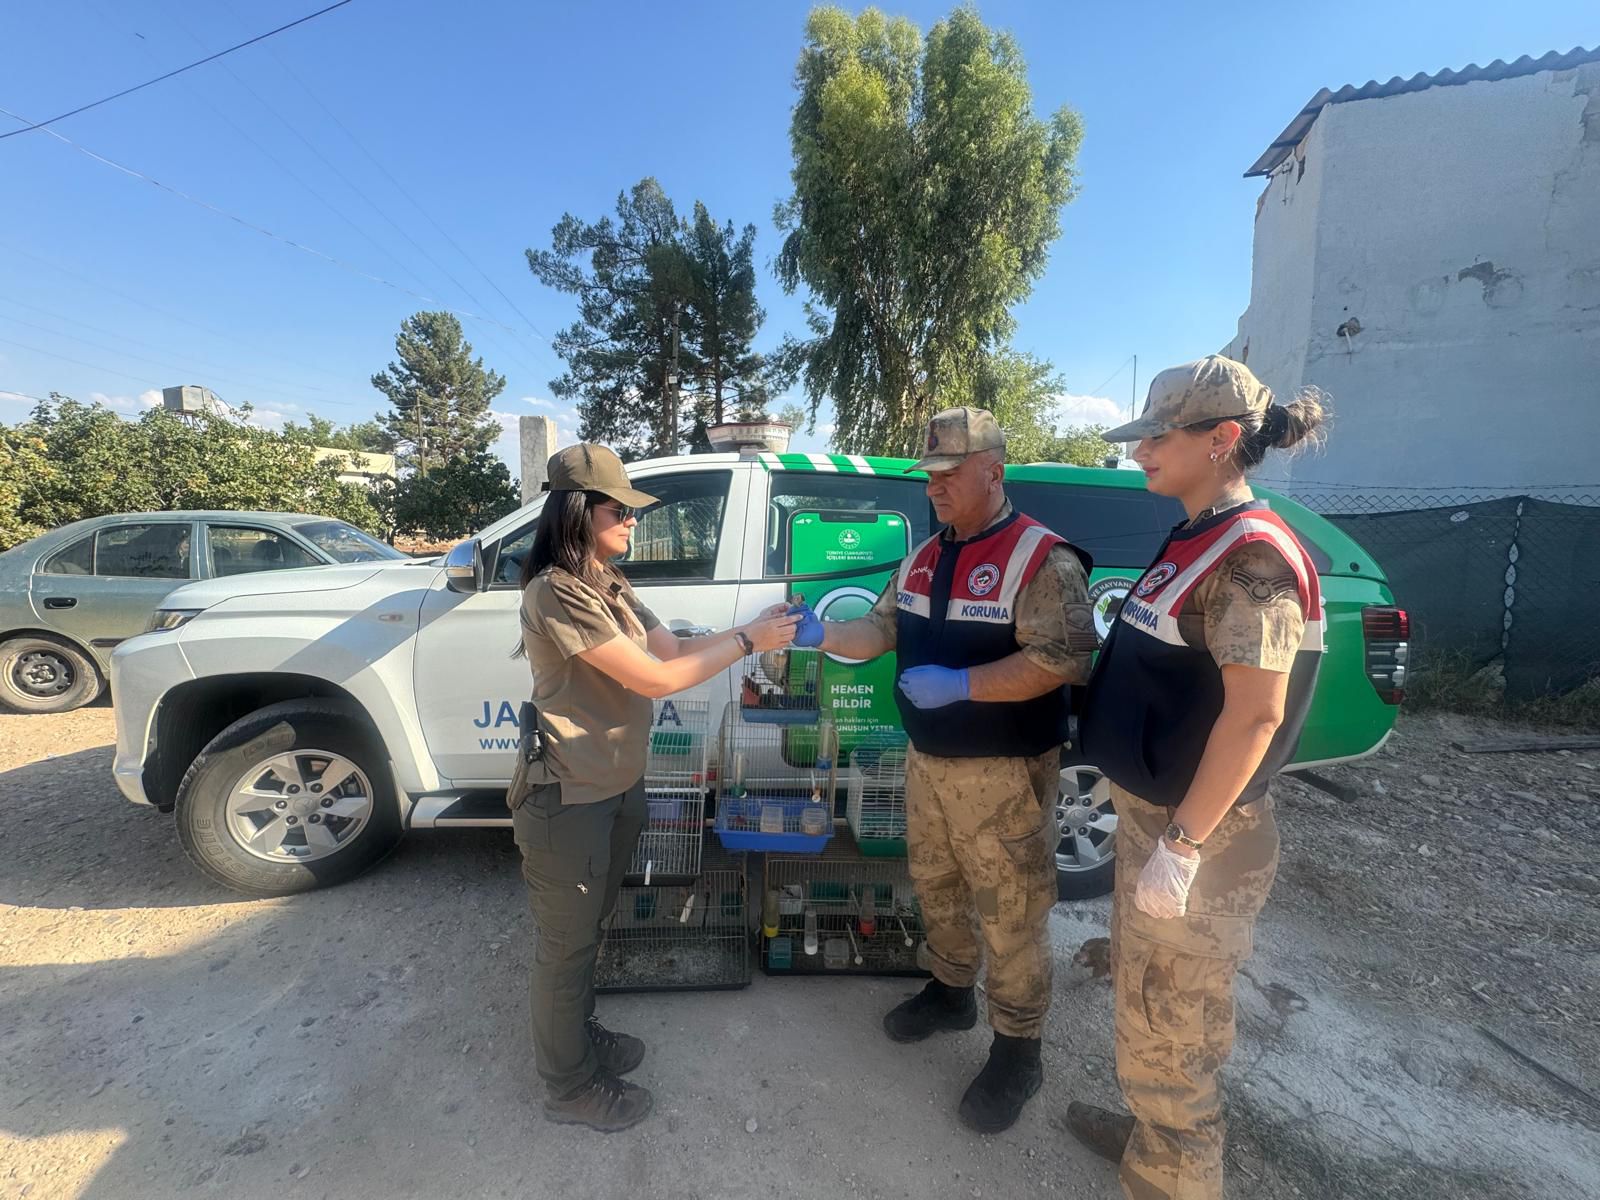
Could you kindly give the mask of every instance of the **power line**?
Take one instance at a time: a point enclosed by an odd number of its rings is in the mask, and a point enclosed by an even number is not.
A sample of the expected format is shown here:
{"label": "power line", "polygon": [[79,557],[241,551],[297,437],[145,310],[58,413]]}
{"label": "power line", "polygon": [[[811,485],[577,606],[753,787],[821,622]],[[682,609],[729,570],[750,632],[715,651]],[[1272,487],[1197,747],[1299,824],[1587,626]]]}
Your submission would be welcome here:
{"label": "power line", "polygon": [[[258,357],[266,357],[259,348],[234,335],[210,328],[174,311],[155,304],[145,297],[134,295],[19,247],[0,241],[0,250],[20,255],[81,282],[95,290],[119,297],[145,311],[158,314],[215,338],[226,341],[250,351]],[[324,368],[312,368],[319,374],[344,382],[344,376]]]}
{"label": "power line", "polygon": [[[29,314],[47,317],[119,340],[143,344],[141,340],[123,333],[97,326],[66,315],[43,309],[30,302],[24,302],[8,296],[0,296],[0,302],[14,305]],[[253,379],[274,386],[296,388],[311,392],[326,394],[326,389],[311,385],[251,372],[244,376],[237,377],[246,380]],[[223,376],[232,374],[232,368],[218,366],[199,360],[190,360],[190,367]],[[24,323],[15,318],[0,318]],[[127,353],[113,350],[114,353]]]}
{"label": "power line", "polygon": [[[512,331],[518,340],[512,344],[512,353],[519,356],[524,345],[536,354],[542,354],[550,339],[532,322],[499,286],[429,213],[324,102],[303,78],[275,51],[268,52],[284,71],[385,178],[477,273],[524,322],[542,344],[528,345],[518,331]],[[487,312],[489,307],[361,188],[352,181],[289,121],[230,68],[230,74],[301,141],[321,161],[382,219],[477,307]],[[537,372],[544,369],[530,364],[524,359],[522,364]]]}
{"label": "power line", "polygon": [[[335,400],[329,396],[312,400],[291,397],[261,386],[261,375],[251,379],[250,374],[239,374],[225,366],[216,366],[198,362],[179,362],[138,354],[86,338],[78,338],[77,334],[64,333],[60,330],[53,330],[47,325],[37,325],[17,317],[0,317],[0,324],[21,325],[24,330],[36,330],[40,333],[47,333],[54,338],[65,338],[70,341],[125,358],[133,358],[134,362],[148,363],[175,373],[188,373],[192,371],[209,374],[212,378],[241,384],[259,395],[272,395],[296,408],[313,403],[320,405],[348,405],[358,409],[358,403],[353,400]],[[69,317],[56,317],[56,319],[80,325]],[[112,338],[122,338],[123,334],[112,333]],[[57,315],[41,312],[46,317]],[[98,333],[110,333],[108,329]],[[85,328],[95,328],[86,324]]]}
{"label": "power line", "polygon": [[353,0],[337,0],[333,4],[296,20],[157,77],[40,122],[26,124],[24,128],[0,134],[0,140],[40,129],[162,82],[286,31],[348,4]]}
{"label": "power line", "polygon": [[[516,332],[497,320],[461,309],[452,308],[442,300],[423,294],[367,271],[351,263],[278,234],[253,222],[82,146],[52,129],[44,129],[45,134],[67,145],[85,156],[240,225],[255,232],[336,266],[371,282],[376,283],[458,316],[487,324],[511,332]],[[25,118],[0,106],[0,114],[25,123]]]}
{"label": "power line", "polygon": [[[195,87],[192,92],[207,108],[234,130],[239,137],[259,151],[270,163],[296,183],[325,208],[381,254],[385,255],[422,288],[427,286],[361,225],[356,222],[314,186],[253,136],[246,128],[223,111],[202,88]],[[138,39],[142,50],[147,56],[155,57],[146,40],[142,36]],[[243,80],[225,63],[222,69],[243,86]],[[109,28],[117,28],[109,17],[101,10],[101,19]],[[197,37],[185,27],[185,31],[196,44],[203,45]]]}
{"label": "power line", "polygon": [[0,338],[0,343],[17,347],[38,354],[64,361],[74,365],[122,377],[157,388],[165,386],[157,381],[80,360],[15,341],[11,339]]}
{"label": "power line", "polygon": [[280,54],[269,48],[269,54],[289,76],[389,182],[434,229],[480,276],[544,343],[550,343],[550,337],[537,327],[520,308],[420,203],[402,183],[385,166],[289,64]]}
{"label": "power line", "polygon": [[[145,363],[176,372],[189,372],[194,366],[180,364],[173,361],[155,359],[147,356],[121,350],[101,343],[30,322],[10,317],[4,317],[5,322],[70,340],[123,358]],[[302,407],[302,401],[250,384],[249,380],[226,371],[212,373],[220,381],[244,385],[250,390],[265,396],[277,396],[280,402],[285,402],[296,408]],[[336,404],[356,406],[356,402],[328,398],[315,401],[319,404]]]}
{"label": "power line", "polygon": [[1120,375],[1124,369],[1134,362],[1136,355],[1130,355],[1100,384],[1090,390],[1089,395],[1098,398],[1100,394],[1109,383]]}

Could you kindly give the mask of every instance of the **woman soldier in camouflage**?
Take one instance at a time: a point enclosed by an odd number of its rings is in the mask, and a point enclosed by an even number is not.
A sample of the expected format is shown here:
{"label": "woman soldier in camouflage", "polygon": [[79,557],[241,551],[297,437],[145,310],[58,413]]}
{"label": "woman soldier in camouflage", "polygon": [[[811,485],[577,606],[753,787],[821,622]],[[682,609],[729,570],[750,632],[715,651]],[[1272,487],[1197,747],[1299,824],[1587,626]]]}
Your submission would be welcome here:
{"label": "woman soldier in camouflage", "polygon": [[1245,480],[1271,447],[1290,448],[1316,433],[1325,416],[1317,397],[1307,393],[1285,407],[1241,363],[1215,356],[1158,374],[1140,419],[1103,435],[1110,442],[1138,441],[1133,457],[1146,474],[1149,491],[1180,499],[1188,515],[1123,602],[1089,685],[1082,739],[1086,755],[1110,778],[1119,819],[1111,938],[1118,1076],[1131,1117],[1076,1103],[1069,1106],[1068,1125],[1091,1149],[1120,1164],[1120,1182],[1130,1200],[1221,1200],[1223,1127],[1217,1073],[1231,1051],[1234,1033],[1233,976],[1250,951],[1253,925],[1274,880],[1279,844],[1267,783],[1292,757],[1315,684],[1324,630],[1316,568],[1288,526],[1255,499]]}

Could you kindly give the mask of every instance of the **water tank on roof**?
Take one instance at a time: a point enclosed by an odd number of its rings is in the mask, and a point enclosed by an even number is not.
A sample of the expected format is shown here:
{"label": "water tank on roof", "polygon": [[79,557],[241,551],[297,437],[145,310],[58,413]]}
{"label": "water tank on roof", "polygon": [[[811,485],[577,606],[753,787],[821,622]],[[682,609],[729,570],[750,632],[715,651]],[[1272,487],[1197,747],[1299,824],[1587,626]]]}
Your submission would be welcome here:
{"label": "water tank on roof", "polygon": [[229,411],[225,403],[210,389],[195,384],[163,388],[163,406],[168,411],[185,417],[204,413],[213,416],[227,416]]}

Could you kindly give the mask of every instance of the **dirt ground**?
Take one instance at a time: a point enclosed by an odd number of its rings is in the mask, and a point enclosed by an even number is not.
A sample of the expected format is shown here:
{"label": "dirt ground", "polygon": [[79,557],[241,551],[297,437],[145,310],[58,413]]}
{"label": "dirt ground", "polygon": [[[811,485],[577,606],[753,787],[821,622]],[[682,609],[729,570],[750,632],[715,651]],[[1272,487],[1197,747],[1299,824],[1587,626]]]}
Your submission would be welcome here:
{"label": "dirt ground", "polygon": [[[651,1043],[639,1078],[658,1092],[657,1115],[636,1130],[606,1139],[539,1120],[523,1013],[529,938],[513,843],[500,830],[417,834],[375,872],[345,887],[280,901],[252,901],[221,891],[185,862],[168,817],[124,803],[110,780],[111,711],[102,707],[57,717],[0,719],[0,1197],[376,1197],[495,1196],[670,1200],[752,1197],[1114,1197],[1113,1170],[1077,1148],[1059,1124],[1070,1098],[1115,1102],[1108,986],[1070,963],[1078,944],[1105,931],[1107,902],[1059,906],[1051,924],[1059,962],[1043,1094],[1006,1136],[977,1138],[955,1121],[954,1102],[987,1050],[983,1030],[906,1049],[881,1036],[878,1015],[916,985],[900,980],[756,978],[746,991],[602,997],[601,1016]],[[1600,753],[1466,756],[1450,743],[1497,730],[1484,723],[1430,716],[1407,719],[1380,757],[1280,786],[1284,865],[1239,990],[1239,1044],[1227,1075],[1232,1198],[1574,1198],[1600,1195]]]}

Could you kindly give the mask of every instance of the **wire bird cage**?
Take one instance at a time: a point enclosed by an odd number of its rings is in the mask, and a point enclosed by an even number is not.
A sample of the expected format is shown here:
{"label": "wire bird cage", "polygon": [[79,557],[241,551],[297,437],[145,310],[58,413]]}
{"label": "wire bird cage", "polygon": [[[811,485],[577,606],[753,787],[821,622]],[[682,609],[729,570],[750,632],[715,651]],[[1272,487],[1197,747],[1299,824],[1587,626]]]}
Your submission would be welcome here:
{"label": "wire bird cage", "polygon": [[819,717],[820,650],[789,648],[747,656],[737,682],[739,704],[745,719],[755,723],[792,724],[814,724]]}
{"label": "wire bird cage", "polygon": [[749,985],[751,977],[750,938],[746,875],[741,861],[720,855],[698,879],[682,884],[624,886],[603,935],[595,970],[596,992],[735,989]]}
{"label": "wire bird cage", "polygon": [[861,853],[870,856],[904,857],[906,853],[906,737],[899,732],[886,731],[872,735],[872,740],[851,752],[847,792],[846,818]]}
{"label": "wire bird cage", "polygon": [[628,872],[628,880],[636,882],[688,882],[699,875],[702,861],[708,752],[711,739],[711,701],[671,698],[656,702],[644,778],[649,816]]}
{"label": "wire bird cage", "polygon": [[813,854],[823,849],[834,830],[833,803],[836,774],[837,735],[832,721],[825,720],[803,725],[748,720],[745,705],[734,700],[726,707],[719,738],[717,808],[714,828],[724,847],[731,851],[769,851]]}
{"label": "wire bird cage", "polygon": [[928,973],[918,960],[926,929],[904,861],[861,857],[847,842],[815,857],[768,857],[764,867],[761,921],[761,963],[766,974],[847,974],[889,976],[922,976]]}

